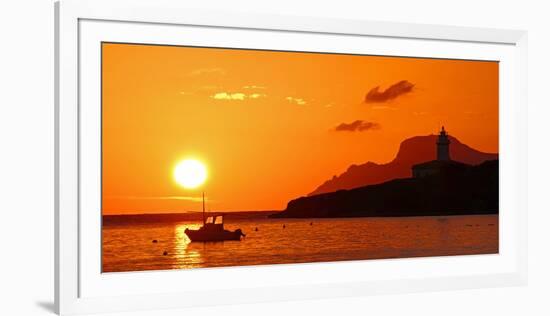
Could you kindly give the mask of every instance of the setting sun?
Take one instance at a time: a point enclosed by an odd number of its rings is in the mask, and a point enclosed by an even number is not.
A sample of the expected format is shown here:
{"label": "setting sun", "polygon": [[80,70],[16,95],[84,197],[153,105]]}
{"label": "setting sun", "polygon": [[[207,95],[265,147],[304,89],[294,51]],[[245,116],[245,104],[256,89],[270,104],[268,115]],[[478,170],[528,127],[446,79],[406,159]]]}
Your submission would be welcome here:
{"label": "setting sun", "polygon": [[197,160],[193,159],[187,159],[179,162],[176,166],[174,170],[174,178],[177,184],[187,189],[192,189],[196,188],[205,182],[207,175],[207,171],[205,165],[201,162]]}

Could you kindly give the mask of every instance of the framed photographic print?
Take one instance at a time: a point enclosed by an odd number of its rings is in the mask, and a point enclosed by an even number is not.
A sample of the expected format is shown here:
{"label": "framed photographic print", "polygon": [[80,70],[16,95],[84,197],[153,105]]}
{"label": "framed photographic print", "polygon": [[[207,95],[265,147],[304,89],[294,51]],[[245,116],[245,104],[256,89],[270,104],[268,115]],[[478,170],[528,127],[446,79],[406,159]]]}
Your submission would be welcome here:
{"label": "framed photographic print", "polygon": [[68,0],[56,3],[56,307],[59,314],[181,307],[280,300],[290,300],[524,284],[526,277],[526,33],[522,31],[481,29],[390,23],[190,11],[176,1],[144,1],[94,2]]}

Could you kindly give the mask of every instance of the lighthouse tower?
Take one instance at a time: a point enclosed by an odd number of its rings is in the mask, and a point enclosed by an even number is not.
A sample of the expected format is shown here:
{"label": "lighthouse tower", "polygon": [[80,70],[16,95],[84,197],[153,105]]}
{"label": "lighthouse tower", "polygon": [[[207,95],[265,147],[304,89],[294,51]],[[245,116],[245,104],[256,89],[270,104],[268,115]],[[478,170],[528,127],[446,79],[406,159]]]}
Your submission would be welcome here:
{"label": "lighthouse tower", "polygon": [[436,143],[437,145],[437,160],[442,161],[448,161],[450,160],[449,147],[450,142],[448,136],[447,131],[446,133],[445,129],[443,125],[439,135]]}
{"label": "lighthouse tower", "polygon": [[430,161],[417,164],[412,166],[413,178],[419,178],[450,171],[455,172],[462,172],[469,169],[470,166],[461,162],[451,160],[449,149],[450,140],[448,135],[443,126],[436,140],[437,155],[437,159]]}

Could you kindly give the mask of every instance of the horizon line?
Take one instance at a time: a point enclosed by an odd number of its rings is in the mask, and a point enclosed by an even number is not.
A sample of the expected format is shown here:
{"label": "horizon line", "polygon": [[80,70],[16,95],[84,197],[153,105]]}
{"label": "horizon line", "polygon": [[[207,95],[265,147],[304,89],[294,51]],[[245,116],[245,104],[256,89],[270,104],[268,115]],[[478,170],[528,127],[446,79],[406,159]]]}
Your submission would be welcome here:
{"label": "horizon line", "polygon": [[[101,216],[115,216],[150,215],[167,215],[190,214],[202,214],[202,211],[179,211],[175,212],[170,212],[148,213],[119,213],[107,214],[103,214],[103,211]],[[206,211],[206,213],[242,213],[263,212],[281,212],[285,210],[233,210],[231,211]]]}

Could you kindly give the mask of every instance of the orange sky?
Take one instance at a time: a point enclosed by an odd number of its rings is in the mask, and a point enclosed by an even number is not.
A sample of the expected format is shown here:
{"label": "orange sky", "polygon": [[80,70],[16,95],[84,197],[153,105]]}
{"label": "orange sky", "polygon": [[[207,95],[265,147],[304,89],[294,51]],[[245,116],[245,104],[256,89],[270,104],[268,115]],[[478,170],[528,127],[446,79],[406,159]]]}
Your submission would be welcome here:
{"label": "orange sky", "polygon": [[[103,214],[136,213],[156,213],[199,210],[201,204],[189,198],[198,197],[204,188],[209,199],[208,206],[214,211],[283,209],[290,199],[305,195],[334,175],[344,172],[349,165],[370,161],[385,163],[393,158],[401,141],[411,136],[434,134],[443,124],[451,135],[473,148],[487,152],[498,152],[498,62],[488,62],[281,52],[119,44],[106,44],[102,46],[103,184]],[[207,183],[197,190],[185,190],[175,184],[172,174],[175,163],[189,157],[200,159],[208,166],[209,176]],[[365,102],[365,95],[377,86],[381,86],[375,102]],[[359,119],[364,122],[342,128],[363,127],[354,131],[337,131],[336,127],[343,123],[350,124]],[[386,89],[403,80],[408,81],[393,88],[395,98],[384,101]],[[411,91],[404,89],[409,83],[414,85]]]}

